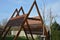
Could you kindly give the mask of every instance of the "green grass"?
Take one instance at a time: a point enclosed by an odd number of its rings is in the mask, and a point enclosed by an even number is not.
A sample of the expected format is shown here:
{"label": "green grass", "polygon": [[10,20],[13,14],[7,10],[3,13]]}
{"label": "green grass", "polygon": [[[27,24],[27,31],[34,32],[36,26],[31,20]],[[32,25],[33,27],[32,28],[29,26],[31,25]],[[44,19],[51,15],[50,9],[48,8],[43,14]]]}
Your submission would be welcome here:
{"label": "green grass", "polygon": [[[4,39],[7,40],[13,40],[14,38],[14,36],[8,36]],[[17,40],[27,40],[27,37],[26,39],[23,35],[23,37],[18,37]],[[1,40],[1,39],[0,38],[0,40]]]}
{"label": "green grass", "polygon": [[[14,36],[10,36],[12,35],[8,36],[4,39],[7,40],[13,40],[14,38]],[[23,36],[22,37],[18,37],[17,40],[27,40],[27,38]],[[35,39],[35,40],[39,40],[39,37],[38,37],[36,38]],[[29,37],[30,40],[33,40],[31,39],[33,38]],[[1,40],[1,37],[0,39]]]}

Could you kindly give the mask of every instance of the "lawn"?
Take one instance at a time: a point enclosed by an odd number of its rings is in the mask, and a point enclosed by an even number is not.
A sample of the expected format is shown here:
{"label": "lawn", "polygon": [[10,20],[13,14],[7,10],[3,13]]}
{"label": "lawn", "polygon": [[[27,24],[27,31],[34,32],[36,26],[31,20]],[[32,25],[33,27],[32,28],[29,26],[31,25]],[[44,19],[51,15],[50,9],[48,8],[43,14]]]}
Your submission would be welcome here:
{"label": "lawn", "polygon": [[[4,39],[7,40],[13,40],[14,36],[8,36]],[[24,37],[18,37],[17,40],[27,40],[27,38],[23,36]],[[1,40],[1,39],[0,38],[0,40]]]}
{"label": "lawn", "polygon": [[[14,38],[14,36],[10,36],[12,35],[8,36],[4,39],[7,40],[13,40]],[[23,36],[19,37],[18,36],[17,40],[27,40],[27,38]],[[38,37],[36,38],[35,39],[35,40],[39,40],[39,37]],[[29,37],[30,40],[33,40],[31,39],[33,38]],[[0,40],[1,40],[1,39],[0,38]]]}

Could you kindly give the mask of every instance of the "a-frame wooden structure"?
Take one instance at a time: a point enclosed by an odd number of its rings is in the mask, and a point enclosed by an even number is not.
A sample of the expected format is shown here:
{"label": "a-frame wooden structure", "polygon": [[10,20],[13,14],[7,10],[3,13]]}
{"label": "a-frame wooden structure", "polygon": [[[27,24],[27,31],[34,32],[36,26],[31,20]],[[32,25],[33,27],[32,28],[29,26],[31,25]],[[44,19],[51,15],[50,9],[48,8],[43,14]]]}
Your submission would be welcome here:
{"label": "a-frame wooden structure", "polygon": [[[2,32],[1,36],[2,36],[1,40],[4,40],[8,32],[11,28],[11,26],[21,26],[21,27],[20,31],[23,27],[26,37],[27,37],[27,40],[29,40],[26,32],[24,26],[25,21],[27,24],[27,26],[29,26],[27,21],[27,19],[25,19],[27,15],[28,14],[25,14],[23,9],[22,6],[19,10],[19,11],[16,9],[8,22],[5,27],[3,31]],[[34,40],[34,39],[31,32],[29,27],[28,28],[30,33],[33,40]],[[19,15],[19,12],[22,10],[23,15]],[[15,36],[14,40],[16,40],[19,34]],[[17,13],[15,17],[12,16],[14,16],[17,11]],[[19,32],[18,31],[18,33],[19,33]]]}
{"label": "a-frame wooden structure", "polygon": [[[41,21],[42,28],[43,26],[45,28],[44,32],[47,36],[47,32],[46,29],[43,25],[43,20],[41,15],[40,14],[39,8],[38,7],[36,1],[34,1],[30,9],[27,14],[25,14],[23,8],[22,7],[18,10],[16,9],[8,22],[5,27],[3,31],[2,32],[1,37],[2,35],[1,40],[4,40],[8,32],[11,28],[11,26],[20,26],[19,30],[17,34],[14,38],[13,40],[17,40],[18,37],[23,27],[26,37],[27,37],[27,40],[29,40],[27,34],[25,30],[26,30],[24,27],[25,21],[27,24],[27,26],[29,30],[28,30],[30,33],[33,40],[34,40],[32,33],[32,32],[28,23],[27,19],[33,20],[37,20]],[[32,10],[35,4],[37,11],[40,18],[40,19],[33,18],[29,18],[27,17],[31,14],[30,13]],[[22,9],[23,15],[19,15],[19,13]],[[14,16],[17,11],[17,13],[15,17],[12,16]],[[8,26],[9,26],[9,27],[8,28]]]}

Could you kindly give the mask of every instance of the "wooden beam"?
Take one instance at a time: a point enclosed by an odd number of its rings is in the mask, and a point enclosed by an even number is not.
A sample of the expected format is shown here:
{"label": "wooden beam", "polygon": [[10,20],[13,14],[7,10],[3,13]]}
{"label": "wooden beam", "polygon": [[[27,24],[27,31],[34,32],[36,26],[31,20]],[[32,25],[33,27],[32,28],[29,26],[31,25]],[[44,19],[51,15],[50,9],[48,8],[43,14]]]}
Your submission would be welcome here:
{"label": "wooden beam", "polygon": [[21,7],[18,12],[19,12],[19,14],[22,9],[22,13],[25,14],[22,6]]}
{"label": "wooden beam", "polygon": [[[32,32],[28,23],[28,21],[26,21],[27,25],[28,28],[32,38],[32,40],[34,40],[32,33]],[[27,33],[26,32],[26,34],[27,34]]]}
{"label": "wooden beam", "polygon": [[[9,20],[4,28],[4,29],[1,34],[1,36],[2,36],[6,29],[8,25],[10,20]],[[17,9],[16,9],[10,19],[14,16],[15,12],[17,12]]]}
{"label": "wooden beam", "polygon": [[36,2],[35,0],[35,5],[39,16],[42,22],[42,26],[43,24],[43,20],[38,7]]}
{"label": "wooden beam", "polygon": [[31,20],[42,21],[40,19],[36,18],[29,18],[27,19]]}
{"label": "wooden beam", "polygon": [[6,31],[2,36],[1,40],[5,40],[5,38],[11,28],[11,26],[9,26],[9,27]]}

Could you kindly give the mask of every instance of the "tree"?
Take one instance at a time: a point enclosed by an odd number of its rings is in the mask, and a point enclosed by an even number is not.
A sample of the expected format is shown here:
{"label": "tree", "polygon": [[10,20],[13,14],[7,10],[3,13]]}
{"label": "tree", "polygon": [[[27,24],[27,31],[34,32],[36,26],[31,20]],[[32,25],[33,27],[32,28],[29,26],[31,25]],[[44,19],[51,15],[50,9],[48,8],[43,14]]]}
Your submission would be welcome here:
{"label": "tree", "polygon": [[60,25],[55,21],[51,26],[51,34],[52,40],[60,40]]}
{"label": "tree", "polygon": [[7,23],[7,19],[3,19],[2,22],[2,26],[5,26]]}
{"label": "tree", "polygon": [[60,25],[55,21],[51,26],[52,31],[56,30],[60,30]]}

